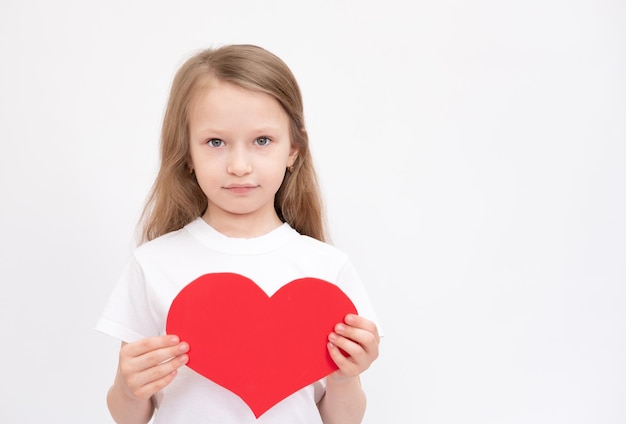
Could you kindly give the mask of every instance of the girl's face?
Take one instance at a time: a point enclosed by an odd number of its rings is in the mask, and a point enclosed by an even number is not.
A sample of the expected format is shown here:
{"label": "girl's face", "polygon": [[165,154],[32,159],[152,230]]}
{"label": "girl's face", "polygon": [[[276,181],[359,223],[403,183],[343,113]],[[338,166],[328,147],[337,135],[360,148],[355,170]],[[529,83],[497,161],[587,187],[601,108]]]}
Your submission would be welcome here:
{"label": "girl's face", "polygon": [[274,208],[274,197],[282,183],[286,168],[292,165],[297,155],[297,149],[293,147],[290,138],[289,118],[279,103],[270,95],[245,89],[232,84],[212,79],[207,87],[197,95],[190,109],[189,126],[191,165],[196,175],[197,180],[208,201],[208,208],[203,218],[216,229],[228,235],[238,237],[253,237],[263,234],[281,224]]}

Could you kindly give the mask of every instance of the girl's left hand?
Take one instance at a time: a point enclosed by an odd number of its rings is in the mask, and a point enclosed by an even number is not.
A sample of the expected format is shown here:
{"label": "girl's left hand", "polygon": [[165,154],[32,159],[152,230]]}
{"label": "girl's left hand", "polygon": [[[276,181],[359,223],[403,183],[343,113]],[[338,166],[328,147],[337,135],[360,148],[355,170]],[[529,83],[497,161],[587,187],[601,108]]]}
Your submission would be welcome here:
{"label": "girl's left hand", "polygon": [[[333,332],[329,334],[328,349],[331,357],[339,369],[330,375],[334,378],[341,377],[348,379],[357,377],[370,366],[378,356],[380,339],[376,325],[371,321],[358,315],[348,314],[345,318],[345,322],[337,324]],[[342,351],[348,355],[347,357]]]}

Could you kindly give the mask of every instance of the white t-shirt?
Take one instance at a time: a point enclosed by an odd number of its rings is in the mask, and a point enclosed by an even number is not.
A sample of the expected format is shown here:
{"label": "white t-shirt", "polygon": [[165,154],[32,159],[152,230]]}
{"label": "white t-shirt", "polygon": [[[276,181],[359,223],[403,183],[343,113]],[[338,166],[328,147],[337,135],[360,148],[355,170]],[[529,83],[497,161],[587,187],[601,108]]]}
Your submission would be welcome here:
{"label": "white t-shirt", "polygon": [[[346,255],[333,246],[299,234],[286,223],[267,234],[256,238],[229,238],[212,228],[200,217],[181,229],[157,238],[137,248],[119,280],[103,313],[96,325],[97,330],[126,342],[132,342],[142,338],[165,334],[165,324],[169,308],[176,295],[189,283],[204,274],[226,272],[237,273],[251,279],[271,297],[282,285],[299,278],[312,277],[328,281],[336,285],[351,299],[359,314],[377,323],[373,307],[361,281]],[[316,405],[323,395],[326,383],[321,380],[293,394],[277,404],[257,419],[245,403],[235,394],[186,367],[182,367],[173,382],[156,395],[157,408],[153,423],[279,424],[290,423],[318,424],[322,422]]]}

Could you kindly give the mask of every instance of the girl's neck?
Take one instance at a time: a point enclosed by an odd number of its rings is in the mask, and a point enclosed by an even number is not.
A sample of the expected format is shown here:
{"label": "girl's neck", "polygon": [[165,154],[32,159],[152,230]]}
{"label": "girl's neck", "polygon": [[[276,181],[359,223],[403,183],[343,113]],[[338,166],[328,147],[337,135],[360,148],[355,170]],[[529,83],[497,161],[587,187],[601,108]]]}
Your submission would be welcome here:
{"label": "girl's neck", "polygon": [[202,217],[203,220],[217,231],[228,237],[235,238],[252,238],[259,237],[270,232],[283,224],[275,213],[270,219],[266,218],[261,220],[247,216],[235,215],[221,216],[217,217],[207,211]]}

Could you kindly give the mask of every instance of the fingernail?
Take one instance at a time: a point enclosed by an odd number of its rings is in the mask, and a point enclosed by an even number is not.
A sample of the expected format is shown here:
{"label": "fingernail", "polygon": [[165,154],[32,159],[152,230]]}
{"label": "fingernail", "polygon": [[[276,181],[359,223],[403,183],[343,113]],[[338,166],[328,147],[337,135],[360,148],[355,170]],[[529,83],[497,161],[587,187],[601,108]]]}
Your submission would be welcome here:
{"label": "fingernail", "polygon": [[346,328],[345,325],[341,324],[337,324],[335,328],[335,330],[339,333],[343,332],[345,329]]}

